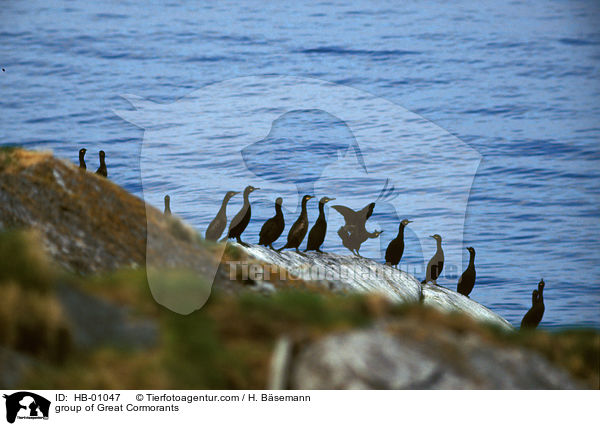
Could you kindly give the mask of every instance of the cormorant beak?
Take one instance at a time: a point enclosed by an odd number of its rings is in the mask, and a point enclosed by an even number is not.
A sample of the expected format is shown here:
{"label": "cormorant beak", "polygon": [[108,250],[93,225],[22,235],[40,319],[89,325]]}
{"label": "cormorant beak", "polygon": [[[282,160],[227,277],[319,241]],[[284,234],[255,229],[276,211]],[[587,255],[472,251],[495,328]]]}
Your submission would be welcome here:
{"label": "cormorant beak", "polygon": [[432,235],[430,235],[431,238],[436,238]]}
{"label": "cormorant beak", "polygon": [[253,188],[252,192],[258,190],[262,189],[260,188]]}
{"label": "cormorant beak", "polygon": [[327,201],[327,202],[332,201],[337,199],[335,198],[329,198]]}
{"label": "cormorant beak", "polygon": [[413,221],[409,220],[407,220],[407,223],[413,223]]}

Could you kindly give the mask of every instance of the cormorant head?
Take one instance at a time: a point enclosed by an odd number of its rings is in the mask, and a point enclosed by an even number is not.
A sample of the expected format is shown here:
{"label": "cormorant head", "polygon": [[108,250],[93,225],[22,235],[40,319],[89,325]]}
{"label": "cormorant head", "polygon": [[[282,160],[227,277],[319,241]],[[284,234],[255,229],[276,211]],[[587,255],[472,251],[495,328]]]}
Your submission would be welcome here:
{"label": "cormorant head", "polygon": [[167,204],[170,202],[170,197],[169,195],[165,195],[164,200],[166,205]]}
{"label": "cormorant head", "polygon": [[471,254],[474,256],[475,254],[475,249],[472,247],[466,247],[466,248],[469,252]]}
{"label": "cormorant head", "polygon": [[324,204],[330,201],[335,200],[335,198],[330,198],[325,196],[320,199],[320,204]]}
{"label": "cormorant head", "polygon": [[278,197],[275,202],[277,204],[275,205],[282,206],[283,201],[282,197]]}
{"label": "cormorant head", "polygon": [[83,157],[87,151],[85,148],[81,148],[79,151],[80,158],[81,157]]}
{"label": "cormorant head", "polygon": [[101,151],[100,149],[99,154],[100,159],[102,159],[102,161],[105,157],[105,153],[102,149]]}
{"label": "cormorant head", "polygon": [[403,227],[407,226],[408,224],[414,222],[407,219],[403,219],[400,224]]}
{"label": "cormorant head", "polygon": [[442,237],[438,234],[435,234],[429,237],[436,239],[435,240],[439,242],[443,241],[442,240]]}
{"label": "cormorant head", "polygon": [[383,233],[383,230],[380,231],[376,230],[373,232],[374,236],[373,238],[375,238],[379,237],[379,235]]}
{"label": "cormorant head", "polygon": [[228,191],[225,196],[228,200],[230,199],[234,196],[240,193],[239,191]]}
{"label": "cormorant head", "polygon": [[538,290],[540,294],[543,290],[545,286],[545,282],[544,282],[543,278],[542,278],[538,285]]}
{"label": "cormorant head", "polygon": [[259,188],[254,187],[250,185],[246,187],[244,192],[248,194],[256,190],[257,190],[261,189]]}
{"label": "cormorant head", "polygon": [[302,202],[305,203],[309,200],[313,198],[314,198],[314,196],[308,195],[304,195],[302,199]]}

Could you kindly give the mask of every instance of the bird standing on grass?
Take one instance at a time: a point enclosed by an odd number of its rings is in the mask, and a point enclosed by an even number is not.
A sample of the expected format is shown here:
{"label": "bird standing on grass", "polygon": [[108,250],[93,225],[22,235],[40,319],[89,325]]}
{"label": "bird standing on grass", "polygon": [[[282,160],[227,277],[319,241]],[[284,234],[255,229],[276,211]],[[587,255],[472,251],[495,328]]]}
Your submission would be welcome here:
{"label": "bird standing on grass", "polygon": [[88,151],[84,148],[83,148],[79,150],[79,165],[80,169],[86,170],[86,164],[84,159],[85,153]]}
{"label": "bird standing on grass", "polygon": [[107,177],[107,167],[105,161],[105,153],[102,149],[99,153],[100,165],[96,172],[96,174],[100,175],[104,177]]}
{"label": "bird standing on grass", "polygon": [[165,216],[169,216],[171,215],[170,202],[170,197],[169,195],[165,195],[164,200],[164,214]]}

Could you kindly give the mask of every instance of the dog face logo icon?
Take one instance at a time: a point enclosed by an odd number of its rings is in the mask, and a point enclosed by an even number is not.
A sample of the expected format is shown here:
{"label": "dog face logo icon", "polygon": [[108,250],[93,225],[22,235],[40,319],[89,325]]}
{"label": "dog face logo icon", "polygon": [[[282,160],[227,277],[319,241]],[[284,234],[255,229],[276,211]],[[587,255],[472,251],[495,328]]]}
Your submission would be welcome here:
{"label": "dog face logo icon", "polygon": [[16,419],[48,419],[50,406],[50,401],[43,397],[34,393],[25,391],[21,392],[17,392],[10,395],[4,395],[6,407],[6,419],[8,423],[14,423]]}

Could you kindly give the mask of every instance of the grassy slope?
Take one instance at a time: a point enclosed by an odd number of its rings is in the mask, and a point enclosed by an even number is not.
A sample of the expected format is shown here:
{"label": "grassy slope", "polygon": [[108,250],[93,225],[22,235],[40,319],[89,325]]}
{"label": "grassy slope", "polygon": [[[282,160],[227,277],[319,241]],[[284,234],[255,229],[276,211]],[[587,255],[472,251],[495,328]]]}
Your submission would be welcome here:
{"label": "grassy slope", "polygon": [[[82,275],[68,272],[48,260],[39,243],[40,238],[49,238],[47,233],[12,231],[0,233],[0,345],[36,360],[20,387],[32,388],[265,388],[272,349],[280,335],[288,335],[298,345],[333,331],[365,326],[382,319],[393,322],[411,318],[423,327],[410,333],[420,333],[440,327],[479,334],[495,344],[526,346],[538,351],[597,390],[600,373],[600,336],[596,331],[576,330],[553,333],[538,331],[508,335],[481,326],[461,315],[446,315],[421,307],[397,307],[377,296],[333,295],[301,282],[275,282],[279,291],[269,298],[248,292],[234,293],[214,290],[205,308],[186,316],[172,313],[155,302],[150,293],[144,269],[123,267],[113,271]],[[165,235],[164,245],[197,256],[211,256],[218,248],[199,239],[179,221],[166,219],[155,209],[146,209],[142,202],[110,182],[53,159],[49,154],[30,153],[17,149],[0,151],[0,191],[11,194],[25,210],[21,219],[15,214],[13,222],[4,222],[5,227],[25,226],[29,215],[41,214],[36,219],[49,221],[54,227],[53,232],[73,233],[72,222],[62,223],[65,213],[37,212],[37,199],[32,198],[32,188],[23,185],[23,175],[33,188],[43,192],[47,202],[73,208],[69,195],[53,171],[58,167],[68,178],[65,183],[75,199],[84,198],[77,211],[95,219],[75,222],[82,227],[112,226],[111,231],[125,239],[115,243],[106,236],[107,256],[143,265],[144,237],[129,217],[149,215],[149,221]],[[70,323],[63,313],[55,288],[60,283],[75,287],[117,304],[131,307],[132,316],[150,318],[158,324],[160,332],[159,344],[153,349],[119,349],[110,343],[84,350],[72,345]],[[95,218],[99,207],[85,194],[98,189],[114,193],[110,202],[133,214],[116,213]],[[232,247],[225,251],[225,258],[237,260],[243,255]],[[232,281],[227,285],[243,289],[245,282]],[[124,240],[129,246],[127,255],[120,252]],[[65,258],[66,267],[79,266]]]}

